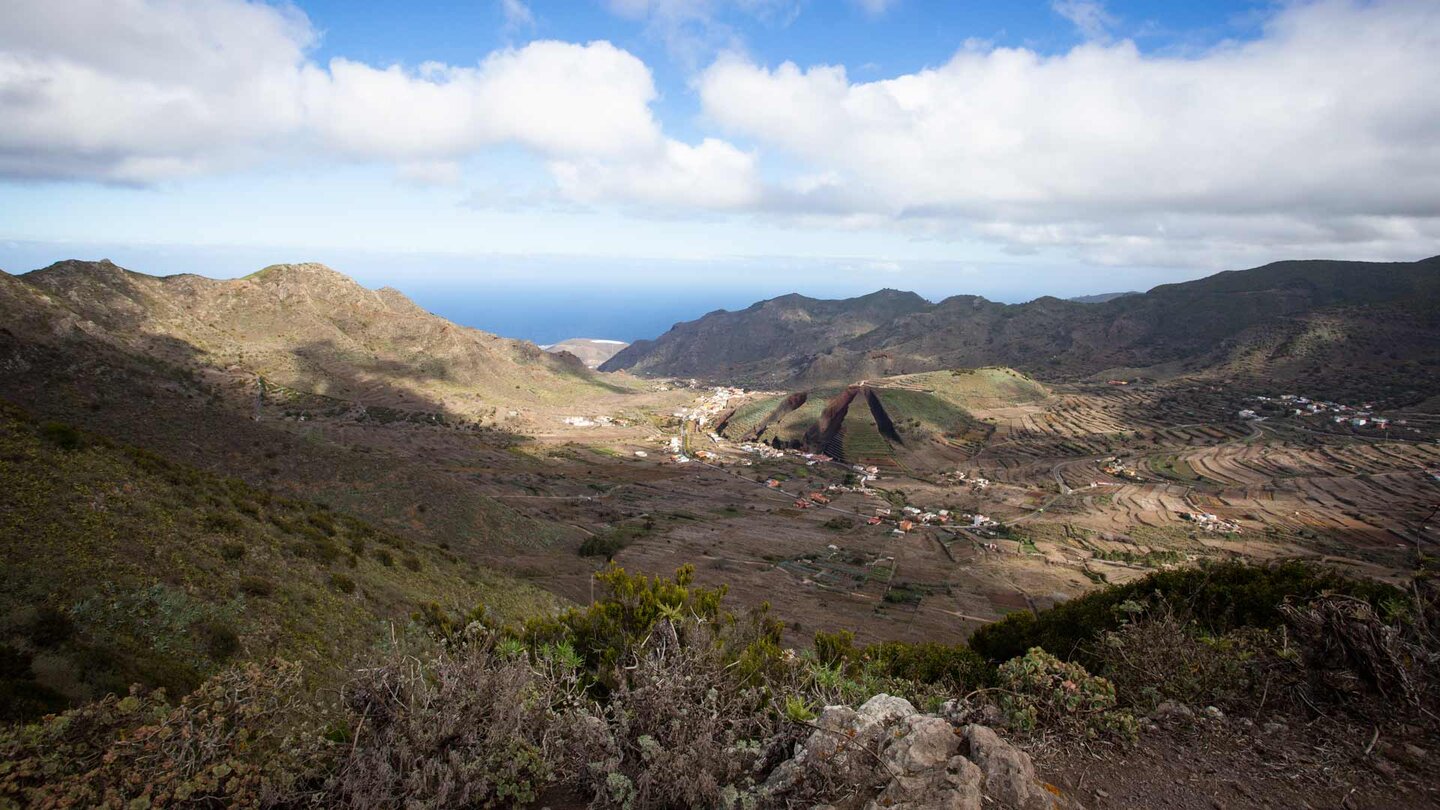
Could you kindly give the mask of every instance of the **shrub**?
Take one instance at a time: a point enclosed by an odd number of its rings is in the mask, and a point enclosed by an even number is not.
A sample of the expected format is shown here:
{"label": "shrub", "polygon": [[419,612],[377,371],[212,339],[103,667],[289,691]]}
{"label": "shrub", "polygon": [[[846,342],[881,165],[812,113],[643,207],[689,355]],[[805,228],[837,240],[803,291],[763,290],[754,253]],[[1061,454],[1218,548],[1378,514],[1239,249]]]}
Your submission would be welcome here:
{"label": "shrub", "polygon": [[[582,656],[588,669],[600,680],[613,683],[612,671],[617,661],[649,634],[661,619],[678,620],[687,616],[717,623],[733,623],[737,618],[721,610],[725,588],[707,589],[693,585],[694,568],[688,565],[680,568],[672,579],[629,574],[616,565],[594,576],[601,595],[592,605],[582,608],[573,608],[552,619],[538,619],[528,622],[520,632],[531,647],[562,641],[571,642]],[[779,627],[773,629],[773,636],[778,639]]]}
{"label": "shrub", "polygon": [[1301,649],[1307,681],[1300,692],[1308,706],[1321,701],[1338,703],[1353,712],[1375,718],[1399,713],[1412,718],[1427,717],[1434,722],[1440,709],[1440,641],[1434,628],[1440,627],[1440,607],[1435,590],[1423,598],[1418,589],[1407,608],[1390,605],[1396,616],[1387,622],[1373,605],[1356,598],[1331,594],[1304,604],[1288,604],[1283,609],[1288,625]]}
{"label": "shrub", "polygon": [[70,639],[74,634],[74,624],[69,614],[62,609],[50,604],[45,604],[40,606],[24,628],[24,634],[35,646],[43,649],[56,647]]}
{"label": "shrub", "polygon": [[62,450],[67,450],[71,451],[79,449],[84,445],[84,439],[80,432],[72,426],[58,422],[45,422],[40,427],[40,436]]}
{"label": "shrub", "polygon": [[493,807],[529,804],[548,784],[577,785],[587,779],[586,765],[591,762],[605,764],[610,747],[603,722],[598,721],[596,708],[585,699],[575,670],[555,661],[538,662],[494,657],[486,644],[475,644],[422,661],[412,658],[368,670],[346,689],[344,728],[355,730],[344,759],[327,789],[325,804],[335,806]]}
{"label": "shrub", "polygon": [[821,632],[814,634],[814,659],[822,666],[853,676],[865,673],[878,677],[929,685],[942,685],[956,690],[969,689],[991,685],[995,676],[994,669],[979,655],[964,645],[947,645],[935,642],[912,643],[895,641],[878,643],[861,648],[854,645],[854,635],[851,631]]}
{"label": "shrub", "polygon": [[356,584],[354,580],[346,574],[340,573],[332,573],[329,579],[331,586],[340,593],[347,594],[353,594],[356,588]]}
{"label": "shrub", "polygon": [[394,555],[387,549],[378,549],[375,553],[375,558],[383,565],[387,567],[394,567]]}
{"label": "shrub", "polygon": [[589,537],[582,543],[578,551],[580,556],[591,557],[603,557],[608,561],[613,560],[614,556],[628,545],[627,539],[619,536],[610,534],[601,534]]}
{"label": "shrub", "polygon": [[219,551],[222,559],[233,562],[242,559],[248,550],[244,544],[236,542],[226,542],[221,544]]}
{"label": "shrub", "polygon": [[196,624],[196,630],[204,647],[211,659],[218,662],[222,662],[234,656],[240,649],[240,638],[238,632],[229,624],[219,620],[212,619]]}
{"label": "shrub", "polygon": [[270,581],[262,577],[256,576],[244,576],[240,581],[239,587],[241,592],[247,595],[257,597],[267,597],[272,595],[274,591],[274,584]]}
{"label": "shrub", "polygon": [[859,661],[860,652],[854,643],[854,632],[847,630],[842,630],[832,633],[817,631],[814,637],[813,647],[816,658],[823,666],[840,667],[849,662]]}
{"label": "shrub", "polygon": [[408,569],[414,572],[418,572],[421,570],[422,566],[421,560],[415,554],[407,554],[403,557],[402,564]]}
{"label": "shrub", "polygon": [[980,655],[963,645],[950,645],[934,642],[909,643],[903,642],[885,642],[866,647],[864,654],[878,671],[887,677],[920,683],[944,685],[956,690],[971,689],[991,685],[995,678],[995,671]]}
{"label": "shrub", "polygon": [[1327,592],[1354,596],[1376,606],[1401,594],[1396,588],[1376,582],[1351,579],[1326,568],[1296,561],[1267,567],[1237,562],[1209,563],[1193,569],[1157,572],[1130,583],[1100,589],[1034,614],[1019,611],[974,632],[969,646],[995,664],[1023,655],[1032,647],[1041,647],[1064,659],[1095,664],[1085,654],[1105,632],[1118,629],[1125,618],[1115,609],[1124,602],[1147,604],[1161,598],[1192,619],[1203,632],[1219,635],[1239,627],[1277,628],[1284,621],[1279,607],[1288,599],[1304,601]]}
{"label": "shrub", "polygon": [[1147,611],[1134,604],[1136,615],[1117,630],[1105,633],[1088,656],[1097,661],[1097,670],[1115,685],[1120,702],[1146,714],[1166,699],[1189,705],[1215,705],[1230,711],[1263,711],[1265,702],[1271,694],[1278,698],[1285,689],[1282,683],[1294,668],[1285,664],[1287,653],[1284,637],[1279,632],[1255,628],[1243,628],[1218,636],[1203,632],[1196,623],[1179,618],[1165,601]]}
{"label": "shrub", "polygon": [[207,529],[217,532],[237,532],[242,530],[244,526],[243,520],[234,514],[222,512],[208,512],[203,520],[203,524]]}
{"label": "shrub", "polygon": [[1117,709],[1115,687],[1104,678],[1092,675],[1078,664],[1065,662],[1039,648],[1033,648],[1024,655],[1006,662],[998,670],[999,704],[1008,725],[1023,732],[1041,729],[1077,732],[1089,737],[1109,736],[1132,741],[1138,734],[1138,723],[1128,711]]}
{"label": "shrub", "polygon": [[608,774],[619,773],[626,778],[635,807],[725,807],[722,797],[743,795],[754,787],[754,767],[763,760],[769,742],[781,731],[780,716],[770,708],[768,691],[750,683],[729,665],[722,649],[711,642],[710,631],[694,621],[675,622],[664,620],[646,642],[634,650],[636,662],[609,697],[606,709],[619,760],[592,776],[592,790],[612,790]]}
{"label": "shrub", "polygon": [[72,807],[229,806],[250,807],[276,803],[292,793],[306,767],[323,768],[325,753],[299,723],[300,671],[298,665],[275,661],[263,666],[254,664],[217,674],[172,709],[161,691],[146,693],[135,688],[127,698],[112,696],[36,724],[0,730],[0,760],[9,766],[0,773],[0,804]]}

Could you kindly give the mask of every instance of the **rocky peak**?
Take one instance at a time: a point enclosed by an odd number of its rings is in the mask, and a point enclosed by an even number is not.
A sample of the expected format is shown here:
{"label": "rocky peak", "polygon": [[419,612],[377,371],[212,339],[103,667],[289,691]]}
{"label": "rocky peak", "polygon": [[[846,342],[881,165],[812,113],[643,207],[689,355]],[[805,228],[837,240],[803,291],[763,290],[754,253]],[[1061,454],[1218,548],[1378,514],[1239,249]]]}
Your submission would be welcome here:
{"label": "rocky peak", "polygon": [[270,265],[246,277],[246,280],[270,285],[295,284],[310,286],[360,286],[347,276],[321,263],[315,262],[301,262]]}
{"label": "rocky peak", "polygon": [[24,278],[30,282],[53,288],[63,288],[85,283],[111,282],[125,278],[133,273],[115,264],[108,259],[101,259],[97,261],[73,259],[56,262],[44,268],[24,274]]}

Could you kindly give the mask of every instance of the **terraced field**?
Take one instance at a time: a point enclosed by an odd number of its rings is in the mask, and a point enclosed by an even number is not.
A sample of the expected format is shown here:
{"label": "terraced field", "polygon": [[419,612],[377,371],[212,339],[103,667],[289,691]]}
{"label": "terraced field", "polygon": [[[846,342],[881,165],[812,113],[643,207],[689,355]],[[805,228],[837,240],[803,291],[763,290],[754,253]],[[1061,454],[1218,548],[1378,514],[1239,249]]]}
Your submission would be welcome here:
{"label": "terraced field", "polygon": [[720,431],[723,435],[732,440],[742,440],[754,433],[775,411],[785,401],[786,397],[776,396],[749,401],[736,408],[734,412],[724,421]]}
{"label": "terraced field", "polygon": [[872,412],[862,397],[856,397],[847,412],[841,433],[841,457],[850,463],[870,465],[893,469],[901,467],[893,444],[883,434]]}

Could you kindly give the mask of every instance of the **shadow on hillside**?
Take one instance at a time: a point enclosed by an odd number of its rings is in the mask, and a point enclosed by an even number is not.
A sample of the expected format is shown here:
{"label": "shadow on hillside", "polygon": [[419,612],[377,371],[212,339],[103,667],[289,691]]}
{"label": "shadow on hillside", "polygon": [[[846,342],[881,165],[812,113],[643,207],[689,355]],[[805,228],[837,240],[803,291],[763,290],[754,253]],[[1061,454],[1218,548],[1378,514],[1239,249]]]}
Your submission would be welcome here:
{"label": "shadow on hillside", "polygon": [[[0,395],[42,421],[60,421],[219,475],[236,477],[280,493],[321,501],[416,538],[448,545],[455,553],[473,559],[534,528],[510,510],[478,495],[470,484],[382,448],[357,446],[303,424],[278,424],[269,408],[259,422],[254,419],[253,386],[233,378],[220,388],[201,367],[225,365],[185,340],[130,332],[125,347],[116,347],[85,331],[71,331],[62,337],[11,333],[0,338]],[[368,384],[367,402],[402,402],[381,424],[415,413],[447,413],[437,400],[404,389],[403,381],[445,380],[445,369],[376,362],[343,374],[326,368],[337,390]],[[503,444],[511,435],[496,432],[493,439]],[[321,368],[312,369],[310,381],[318,380]]]}
{"label": "shadow on hillside", "polygon": [[414,364],[386,358],[357,356],[354,352],[344,351],[331,341],[314,341],[303,345],[291,352],[295,365],[293,372],[273,375],[274,381],[296,390],[328,399],[349,402],[368,407],[387,408],[442,415],[448,418],[459,418],[466,415],[447,407],[438,394],[423,390],[433,384],[457,385],[455,376],[446,362],[430,358]]}

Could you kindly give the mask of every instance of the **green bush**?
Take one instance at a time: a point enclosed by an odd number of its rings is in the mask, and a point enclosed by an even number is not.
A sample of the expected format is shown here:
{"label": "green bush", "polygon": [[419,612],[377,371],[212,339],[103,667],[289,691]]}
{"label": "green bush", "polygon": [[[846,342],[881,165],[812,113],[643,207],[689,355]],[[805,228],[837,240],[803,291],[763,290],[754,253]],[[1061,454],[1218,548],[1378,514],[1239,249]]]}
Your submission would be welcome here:
{"label": "green bush", "polygon": [[70,639],[74,634],[74,624],[69,614],[54,605],[44,604],[38,608],[33,618],[28,621],[24,628],[25,635],[35,646],[43,649],[56,647]]}
{"label": "green bush", "polygon": [[973,689],[991,685],[995,679],[995,671],[982,656],[964,645],[948,645],[936,642],[913,643],[893,641],[871,645],[865,648],[864,654],[878,671],[887,677],[927,684],[938,684],[960,689]]}
{"label": "green bush", "polygon": [[330,583],[333,588],[343,594],[353,594],[356,589],[356,584],[354,580],[346,574],[340,573],[332,573],[330,576]]}
{"label": "green bush", "polygon": [[242,559],[245,555],[247,550],[244,544],[236,542],[226,542],[221,544],[219,549],[222,559],[233,562]]}
{"label": "green bush", "polygon": [[1114,737],[1124,740],[1134,740],[1138,735],[1138,721],[1127,711],[1118,709],[1115,687],[1104,678],[1092,675],[1079,664],[1064,662],[1038,647],[1000,666],[998,671],[999,705],[1010,727],[1021,731],[1062,730],[1080,733],[1088,737]]}
{"label": "green bush", "polygon": [[[568,610],[557,617],[530,620],[520,632],[530,647],[569,641],[581,655],[587,667],[603,682],[613,682],[612,670],[617,661],[651,632],[662,619],[677,621],[684,618],[695,618],[718,625],[735,623],[737,618],[720,607],[726,588],[708,589],[693,585],[694,566],[682,566],[672,578],[632,575],[614,565],[594,576],[600,595],[592,605]],[[780,630],[777,626],[772,633],[778,641]]]}
{"label": "green bush", "polygon": [[249,596],[260,597],[267,597],[272,595],[274,591],[274,584],[270,581],[262,577],[254,576],[246,576],[241,579],[239,587],[242,593]]}
{"label": "green bush", "polygon": [[40,433],[43,438],[63,450],[77,450],[84,445],[84,438],[77,429],[69,425],[58,422],[46,422],[40,426]]}
{"label": "green bush", "polygon": [[224,662],[240,651],[241,646],[239,634],[231,625],[219,620],[213,619],[196,624],[196,630],[208,654],[213,661]]}
{"label": "green bush", "polygon": [[1030,648],[1041,647],[1059,657],[1094,664],[1087,652],[1105,632],[1118,629],[1125,618],[1117,609],[1125,601],[1148,605],[1161,598],[1192,619],[1201,631],[1218,635],[1240,627],[1276,628],[1284,621],[1279,607],[1288,599],[1307,600],[1326,592],[1355,596],[1375,605],[1403,596],[1397,589],[1381,583],[1347,578],[1327,568],[1301,562],[1264,566],[1234,562],[1202,564],[1199,568],[1157,572],[1130,583],[1096,590],[1038,613],[1017,612],[974,632],[969,642],[971,648],[996,664],[1024,655]]}
{"label": "green bush", "polygon": [[1121,605],[1125,612],[1135,614],[1117,630],[1105,632],[1088,656],[1097,661],[1096,671],[1115,684],[1120,702],[1141,712],[1151,712],[1161,701],[1170,700],[1193,706],[1215,705],[1229,711],[1264,712],[1266,698],[1282,698],[1281,693],[1294,687],[1299,668],[1285,664],[1298,654],[1280,631],[1243,627],[1218,636],[1204,632],[1194,623],[1177,616],[1167,603],[1163,603],[1147,611],[1134,604]]}

